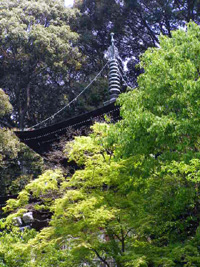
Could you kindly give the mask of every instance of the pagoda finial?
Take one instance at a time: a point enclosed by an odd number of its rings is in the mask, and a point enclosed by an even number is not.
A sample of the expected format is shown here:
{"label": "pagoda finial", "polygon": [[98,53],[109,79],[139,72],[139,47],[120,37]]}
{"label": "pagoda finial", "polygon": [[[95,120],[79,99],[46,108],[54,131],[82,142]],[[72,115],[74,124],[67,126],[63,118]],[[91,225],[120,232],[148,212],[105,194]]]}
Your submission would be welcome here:
{"label": "pagoda finial", "polygon": [[111,37],[111,45],[108,49],[107,54],[106,52],[106,57],[108,60],[109,61],[117,58],[118,56],[118,50],[114,43],[115,43],[114,35],[113,31],[110,35]]}
{"label": "pagoda finial", "polygon": [[111,45],[108,49],[107,53],[107,57],[109,64],[109,86],[110,98],[110,102],[114,102],[120,93],[120,75],[119,71],[118,60],[117,60],[119,56],[117,47],[115,45],[114,33],[113,32],[110,34],[111,38]]}
{"label": "pagoda finial", "polygon": [[114,40],[115,42],[114,37],[114,33],[113,32],[109,35],[111,35],[111,42],[114,47]]}
{"label": "pagoda finial", "polygon": [[114,60],[115,58],[115,50],[116,50],[114,42],[115,42],[114,37],[114,33],[113,32],[109,35],[111,35],[111,56]]}

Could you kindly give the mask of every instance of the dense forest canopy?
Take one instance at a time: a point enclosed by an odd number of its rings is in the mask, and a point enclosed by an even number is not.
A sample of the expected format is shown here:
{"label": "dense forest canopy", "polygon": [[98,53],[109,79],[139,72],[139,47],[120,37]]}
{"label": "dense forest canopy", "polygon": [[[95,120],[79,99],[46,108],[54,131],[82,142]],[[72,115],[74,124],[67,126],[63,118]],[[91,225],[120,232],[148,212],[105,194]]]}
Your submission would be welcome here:
{"label": "dense forest canopy", "polygon": [[[22,0],[13,2],[5,0],[1,2],[0,22],[1,26],[0,37],[1,48],[0,55],[0,71],[1,75],[0,86],[10,97],[10,101],[13,106],[13,116],[4,120],[13,126],[22,128],[29,127],[48,117],[75,97],[81,90],[95,75],[105,63],[104,54],[110,44],[110,32],[115,32],[116,44],[119,49],[122,59],[126,65],[128,81],[134,88],[137,77],[142,71],[137,65],[139,61],[139,55],[149,47],[159,46],[158,38],[159,34],[171,36],[171,31],[185,26],[191,19],[198,23],[200,6],[198,0],[166,1],[148,1],[126,0],[122,1],[110,0],[102,0],[98,1],[92,0],[74,0],[74,8],[66,8],[62,0],[29,1]],[[106,84],[105,79],[106,72],[104,72],[101,79],[88,94],[83,96],[71,109],[67,109],[55,119],[58,121],[64,117],[82,113],[95,107],[102,105],[107,98]]]}
{"label": "dense forest canopy", "polygon": [[[1,12],[0,16],[1,34],[0,39],[1,45],[0,68],[1,76],[0,85],[10,97],[14,110],[14,120],[20,128],[24,128],[28,123],[35,123],[51,113],[57,108],[67,101],[68,96],[71,92],[67,90],[74,70],[79,68],[79,60],[80,56],[76,43],[78,35],[70,29],[69,23],[76,15],[76,10],[64,8],[62,1],[14,1],[1,1]],[[53,101],[56,97],[57,101]]]}
{"label": "dense forest canopy", "polygon": [[[9,199],[4,207],[0,209],[0,267],[94,266],[119,267],[179,267],[200,266],[200,199],[199,195],[200,169],[199,135],[200,131],[200,69],[200,54],[199,1],[191,0],[172,1],[102,0],[76,0],[72,9],[66,8],[63,1],[55,0],[19,0],[14,3],[10,1],[1,1],[0,22],[0,121],[0,196],[18,195],[17,199]],[[87,136],[78,136],[65,144],[64,154],[66,162],[65,166],[49,168],[48,159],[43,160],[15,137],[12,130],[4,126],[9,125],[22,128],[30,126],[49,116],[69,101],[92,79],[105,63],[104,54],[110,44],[109,33],[115,31],[116,42],[127,74],[128,81],[136,88],[120,95],[117,102],[120,106],[121,120],[114,124],[107,117],[104,123],[96,122]],[[69,110],[60,115],[58,119],[92,109],[104,102],[108,94],[105,71],[98,83]]]}

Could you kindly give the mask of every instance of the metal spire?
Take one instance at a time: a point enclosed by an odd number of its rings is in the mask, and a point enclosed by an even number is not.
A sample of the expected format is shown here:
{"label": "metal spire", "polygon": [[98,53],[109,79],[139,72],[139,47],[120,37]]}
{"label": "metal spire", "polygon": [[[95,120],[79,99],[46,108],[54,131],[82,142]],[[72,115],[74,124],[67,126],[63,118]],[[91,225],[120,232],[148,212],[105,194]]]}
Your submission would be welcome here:
{"label": "metal spire", "polygon": [[113,32],[109,35],[111,35],[111,42],[114,47],[114,33]]}
{"label": "metal spire", "polygon": [[118,59],[118,50],[115,45],[114,34],[115,33],[111,33],[111,45],[108,49],[107,56],[108,56],[109,66],[109,86],[110,98],[110,102],[112,102],[116,100],[121,91],[120,90],[120,75],[118,63],[117,57]]}
{"label": "metal spire", "polygon": [[114,33],[109,34],[111,35],[111,40],[112,54],[112,58],[115,59],[115,49],[114,40],[115,42],[114,37]]}

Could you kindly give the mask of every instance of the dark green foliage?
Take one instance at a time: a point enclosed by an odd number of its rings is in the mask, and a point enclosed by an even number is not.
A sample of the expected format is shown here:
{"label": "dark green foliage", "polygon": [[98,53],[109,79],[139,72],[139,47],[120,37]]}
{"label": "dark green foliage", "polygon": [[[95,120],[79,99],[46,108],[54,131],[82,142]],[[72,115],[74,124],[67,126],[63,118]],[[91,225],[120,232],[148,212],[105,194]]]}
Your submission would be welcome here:
{"label": "dark green foliage", "polygon": [[[19,142],[13,132],[9,129],[2,127],[0,129],[0,196],[18,194],[30,180],[37,177],[41,172],[43,168],[43,162],[40,156],[36,154],[23,144]],[[10,113],[12,109],[12,107],[9,102],[8,96],[0,89],[0,117]]]}
{"label": "dark green foliage", "polygon": [[110,40],[109,36],[111,32],[115,32],[116,44],[119,49],[122,60],[128,59],[128,76],[130,81],[135,85],[137,77],[142,71],[135,66],[138,63],[139,55],[145,51],[149,47],[153,47],[158,46],[159,42],[158,37],[161,34],[171,36],[171,31],[185,26],[188,21],[193,20],[199,23],[200,9],[199,0],[183,0],[179,1],[173,0],[165,1],[167,0],[144,0],[140,1],[136,0],[108,0],[101,0],[97,1],[93,0],[75,0],[75,7],[79,8],[82,15],[78,21],[75,29],[80,35],[80,47],[84,55],[87,55],[87,69],[85,72],[86,75],[90,74],[101,62],[103,54],[110,44]]}
{"label": "dark green foliage", "polygon": [[64,7],[64,2],[59,0],[54,1],[50,0],[40,1],[36,1],[22,0],[13,2],[5,0],[1,2],[0,25],[0,74],[1,72],[0,85],[9,95],[14,109],[13,112],[14,121],[18,127],[23,128],[28,125],[36,123],[56,111],[73,96],[70,86],[70,81],[73,76],[73,71],[80,67],[79,60],[80,56],[78,49],[75,45],[78,37],[78,35],[70,30],[69,23],[72,18],[75,18],[76,10],[68,9]]}
{"label": "dark green foliage", "polygon": [[1,186],[0,189],[0,195],[15,195],[19,193],[25,186],[28,183],[33,179],[37,177],[43,170],[44,166],[42,158],[22,143],[19,143],[13,133],[12,137],[18,144],[16,154],[14,157],[8,157],[4,158],[4,162],[0,167],[0,174],[1,172],[0,181]]}

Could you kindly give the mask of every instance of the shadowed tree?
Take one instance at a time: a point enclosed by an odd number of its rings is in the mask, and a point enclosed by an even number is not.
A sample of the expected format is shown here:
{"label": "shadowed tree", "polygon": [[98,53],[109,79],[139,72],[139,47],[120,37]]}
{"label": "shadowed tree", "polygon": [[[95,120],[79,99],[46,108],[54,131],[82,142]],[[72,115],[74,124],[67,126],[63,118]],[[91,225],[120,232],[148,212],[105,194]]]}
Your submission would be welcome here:
{"label": "shadowed tree", "polygon": [[[43,166],[43,162],[41,158],[31,150],[23,144],[19,142],[13,132],[7,128],[1,126],[0,131],[0,192],[0,196],[3,196],[11,194],[17,194],[25,185],[27,183],[41,173]],[[11,113],[12,107],[9,102],[9,99],[2,89],[0,89],[0,119],[7,114]]]}
{"label": "shadowed tree", "polygon": [[75,5],[80,11],[82,15],[78,21],[75,29],[81,35],[80,48],[86,56],[86,61],[87,69],[85,73],[86,76],[92,73],[92,70],[96,68],[102,59],[101,56],[105,51],[109,45],[109,35],[111,31],[115,33],[116,44],[120,51],[120,55],[124,61],[128,62],[128,70],[127,75],[130,81],[133,85],[136,84],[136,80],[141,71],[136,65],[139,63],[139,55],[143,53],[148,47],[152,47],[159,46],[158,36],[161,34],[171,36],[171,31],[185,26],[186,22],[193,20],[199,24],[200,8],[200,4],[199,0],[156,0],[150,1],[144,0],[109,0],[111,1],[101,0],[97,1],[91,0],[75,0]]}
{"label": "shadowed tree", "polygon": [[80,55],[76,46],[78,35],[70,30],[69,22],[76,17],[76,10],[70,9],[64,7],[64,1],[54,0],[31,1],[27,0],[11,1],[1,1],[0,24],[0,85],[5,92],[9,94],[11,103],[13,106],[13,117],[16,125],[22,128],[35,123],[43,119],[54,112],[61,106],[67,102],[74,94],[69,86],[74,70],[80,67],[79,59]]}

